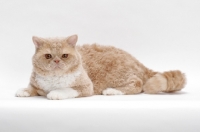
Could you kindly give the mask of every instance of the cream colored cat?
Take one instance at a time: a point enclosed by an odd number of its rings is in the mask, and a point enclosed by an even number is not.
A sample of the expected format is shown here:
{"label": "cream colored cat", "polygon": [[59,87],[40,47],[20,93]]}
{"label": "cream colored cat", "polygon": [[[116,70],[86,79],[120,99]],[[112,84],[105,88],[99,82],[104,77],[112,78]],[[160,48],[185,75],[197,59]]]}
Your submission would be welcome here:
{"label": "cream colored cat", "polygon": [[16,96],[19,97],[24,97],[41,95],[53,100],[89,96],[91,96],[96,94],[111,95],[137,94],[143,92],[150,94],[155,94],[161,92],[172,92],[181,90],[184,86],[186,81],[184,74],[177,70],[175,71],[170,71],[162,73],[153,71],[147,68],[137,60],[130,54],[120,49],[110,46],[103,46],[95,44],[90,45],[76,46],[77,39],[78,39],[77,35],[75,35],[65,38],[50,38],[46,39],[37,37],[32,38],[35,45],[36,49],[35,53],[32,59],[33,67],[33,71],[31,77],[30,82],[27,88],[23,89],[17,91]]}

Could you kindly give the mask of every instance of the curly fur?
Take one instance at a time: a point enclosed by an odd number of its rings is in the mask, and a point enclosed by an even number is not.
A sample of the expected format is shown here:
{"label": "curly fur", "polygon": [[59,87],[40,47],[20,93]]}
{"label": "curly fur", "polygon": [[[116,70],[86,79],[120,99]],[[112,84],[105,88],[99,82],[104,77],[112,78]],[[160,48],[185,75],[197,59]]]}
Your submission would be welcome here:
{"label": "curly fur", "polygon": [[[178,70],[174,71],[170,71],[162,73],[153,71],[147,68],[130,54],[122,50],[112,46],[106,46],[95,44],[90,45],[88,44],[81,46],[76,46],[77,39],[78,39],[77,35],[75,35],[65,38],[47,38],[33,37],[33,41],[36,47],[36,51],[32,59],[33,65],[33,70],[32,74],[28,88],[21,90],[16,93],[16,96],[30,96],[41,95],[46,96],[50,99],[62,99],[67,98],[89,96],[96,94],[112,95],[125,94],[135,94],[140,93],[143,91],[146,93],[153,94],[161,92],[172,92],[180,90],[183,88],[186,82],[185,75]],[[77,94],[69,95],[69,92],[65,89],[69,89],[70,87],[70,91],[75,90]],[[45,54],[51,54],[53,58],[49,59],[44,58]],[[62,54],[68,54],[68,58],[62,58]],[[53,82],[57,83],[56,88],[52,88]],[[69,74],[73,79],[66,78]],[[51,86],[44,83],[51,82]],[[80,75],[76,76],[74,75],[78,72]],[[61,94],[60,90],[66,92]],[[59,63],[55,63],[55,60],[59,61]],[[59,98],[59,94],[63,97]],[[57,78],[62,78],[60,80]]]}

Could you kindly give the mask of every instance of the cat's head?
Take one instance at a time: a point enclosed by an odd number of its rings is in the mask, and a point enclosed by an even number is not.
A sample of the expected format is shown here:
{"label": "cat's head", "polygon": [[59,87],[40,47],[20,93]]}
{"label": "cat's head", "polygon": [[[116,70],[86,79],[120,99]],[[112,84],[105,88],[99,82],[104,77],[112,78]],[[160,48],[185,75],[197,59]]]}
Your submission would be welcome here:
{"label": "cat's head", "polygon": [[45,38],[37,37],[33,36],[32,39],[36,49],[35,52],[35,53],[32,59],[34,70],[37,73],[44,76],[47,75],[61,75],[65,74],[69,72],[73,72],[74,69],[78,68],[81,63],[80,56],[78,52],[76,50],[76,44],[78,37],[77,35],[75,35],[65,38]]}

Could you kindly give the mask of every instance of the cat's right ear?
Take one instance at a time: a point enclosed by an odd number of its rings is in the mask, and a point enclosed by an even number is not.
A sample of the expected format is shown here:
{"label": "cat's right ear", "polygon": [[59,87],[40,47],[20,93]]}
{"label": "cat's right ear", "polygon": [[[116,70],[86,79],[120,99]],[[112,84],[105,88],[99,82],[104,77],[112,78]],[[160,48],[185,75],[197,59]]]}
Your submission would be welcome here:
{"label": "cat's right ear", "polygon": [[34,36],[32,36],[32,39],[35,46],[37,48],[41,47],[44,41],[42,40],[44,39]]}

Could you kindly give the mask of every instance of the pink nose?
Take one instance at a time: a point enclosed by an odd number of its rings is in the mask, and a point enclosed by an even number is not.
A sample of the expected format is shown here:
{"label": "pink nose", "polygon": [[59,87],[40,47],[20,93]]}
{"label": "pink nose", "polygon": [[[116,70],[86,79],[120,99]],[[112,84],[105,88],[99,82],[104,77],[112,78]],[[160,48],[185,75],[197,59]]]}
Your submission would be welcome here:
{"label": "pink nose", "polygon": [[55,63],[59,63],[61,61],[59,60],[54,60]]}

